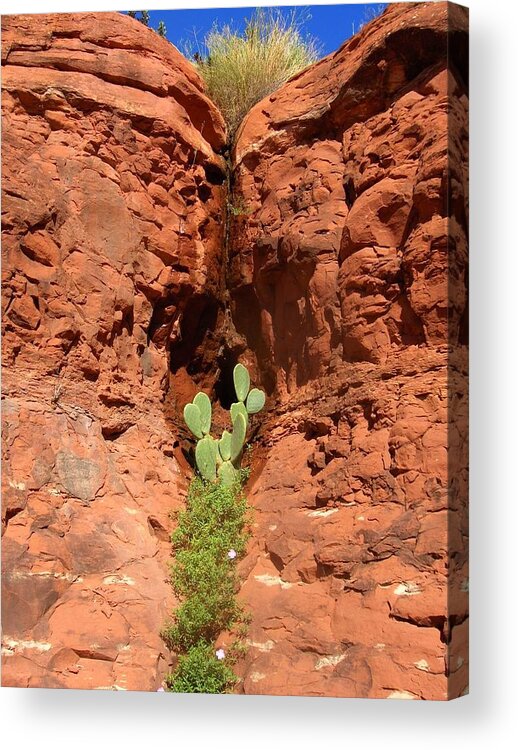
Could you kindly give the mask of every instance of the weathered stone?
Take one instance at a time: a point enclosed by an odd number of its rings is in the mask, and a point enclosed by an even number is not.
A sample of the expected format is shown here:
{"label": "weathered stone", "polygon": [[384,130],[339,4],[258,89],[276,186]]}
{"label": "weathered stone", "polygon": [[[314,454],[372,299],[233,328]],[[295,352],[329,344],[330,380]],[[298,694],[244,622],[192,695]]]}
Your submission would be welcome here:
{"label": "weathered stone", "polygon": [[[88,13],[2,17],[3,142],[2,146],[4,395],[11,399],[4,411],[3,587],[4,685],[157,690],[171,659],[159,635],[174,602],[167,575],[171,510],[182,505],[185,487],[176,459],[163,451],[171,442],[171,425],[164,412],[171,362],[180,371],[197,348],[211,356],[211,347],[191,333],[205,310],[219,308],[224,162],[218,154],[226,139],[221,115],[207,99],[196,71],[171,44],[125,15]],[[169,394],[168,410],[177,407]],[[181,352],[183,336],[187,341],[186,353]]]}
{"label": "weathered stone", "polygon": [[[233,365],[238,357],[267,390],[269,411],[257,423],[249,491],[255,521],[247,555],[238,565],[244,583],[239,597],[252,615],[248,653],[238,667],[245,693],[437,699],[460,695],[467,684],[467,418],[466,385],[467,141],[466,12],[446,3],[394,4],[334,53],[294,78],[248,113],[233,147],[234,197],[246,208],[225,227],[225,128],[192,66],[167,42],[131,18],[107,13],[3,17],[4,395],[4,494],[3,520],[4,685],[155,690],[172,662],[159,633],[175,602],[167,578],[172,511],[183,507],[188,466],[181,410],[200,387],[222,402],[228,399]],[[215,403],[214,424],[219,428],[223,410]],[[227,648],[228,632],[217,643]]]}
{"label": "weathered stone", "polygon": [[[465,62],[467,17],[464,9],[444,3],[394,4],[336,52],[310,68],[254,107],[240,128],[234,150],[236,191],[247,213],[235,220],[231,272],[234,321],[250,347],[247,354],[278,401],[264,429],[266,452],[251,494],[257,525],[250,554],[241,598],[252,613],[252,646],[241,668],[244,692],[426,699],[443,699],[463,693],[467,680],[465,636],[455,635],[467,617],[467,601],[458,588],[466,577],[467,425],[467,351],[465,347],[467,231],[466,196],[467,88]],[[455,679],[448,679],[448,640],[455,644]],[[455,39],[455,64],[448,65],[448,35]],[[299,627],[312,611],[312,627],[303,633]],[[314,597],[325,604],[317,612]]]}

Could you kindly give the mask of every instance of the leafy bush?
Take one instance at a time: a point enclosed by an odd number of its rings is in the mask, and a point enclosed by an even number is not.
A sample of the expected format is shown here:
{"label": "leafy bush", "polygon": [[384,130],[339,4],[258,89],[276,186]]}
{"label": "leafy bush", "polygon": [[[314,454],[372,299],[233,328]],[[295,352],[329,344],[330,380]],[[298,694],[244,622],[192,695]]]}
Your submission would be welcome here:
{"label": "leafy bush", "polygon": [[[265,404],[265,393],[257,388],[250,389],[250,378],[247,368],[238,363],[232,372],[237,399],[231,406],[232,433],[224,430],[219,440],[211,436],[212,405],[207,393],[199,392],[184,409],[184,418],[191,432],[198,440],[195,452],[198,474],[191,482],[184,511],[178,514],[178,525],[171,538],[175,558],[171,568],[171,583],[180,603],[171,620],[161,633],[168,647],[180,654],[178,666],[166,681],[174,692],[226,692],[237,680],[230,666],[242,654],[247,622],[246,615],[235,597],[240,585],[235,562],[244,554],[249,534],[249,514],[242,488],[249,472],[241,467],[249,417],[259,412]],[[215,652],[215,642],[222,631],[230,632],[233,639],[226,654],[222,648]]]}
{"label": "leafy bush", "polygon": [[319,51],[315,40],[304,36],[301,31],[302,19],[293,12],[288,18],[279,10],[258,9],[247,21],[243,35],[230,25],[220,27],[215,24],[204,40],[205,54],[195,53],[194,60],[212,98],[219,107],[227,123],[231,139],[243,118],[253,105],[275,90],[291,77],[318,59]]}
{"label": "leafy bush", "polygon": [[165,641],[176,651],[181,652],[189,650],[199,642],[200,638],[214,641],[220,632],[233,624],[240,612],[233,598],[223,598],[220,591],[219,594],[211,594],[208,598],[200,593],[187,599],[176,611],[174,624],[170,626],[166,632]]}
{"label": "leafy bush", "polygon": [[182,550],[210,549],[217,555],[225,553],[233,548],[240,555],[244,552],[247,539],[241,536],[247,517],[247,509],[246,500],[242,494],[239,485],[229,486],[207,482],[196,476],[190,485],[186,503],[186,509],[179,514],[177,527],[172,536],[173,549],[176,553]]}
{"label": "leafy bush", "polygon": [[232,669],[222,660],[218,660],[211,645],[201,642],[189,650],[185,655],[180,656],[178,666],[174,674],[169,676],[166,681],[168,687],[172,692],[181,693],[203,693],[208,694],[228,692],[234,686],[236,679]]}
{"label": "leafy bush", "polygon": [[174,591],[181,601],[171,621],[161,633],[169,648],[182,654],[177,669],[168,679],[168,683],[175,692],[222,692],[235,683],[232,670],[228,664],[223,665],[216,658],[213,644],[222,631],[234,629],[242,636],[241,628],[247,620],[236,598],[240,586],[235,563],[244,553],[249,534],[249,512],[239,481],[230,486],[195,477],[190,484],[185,510],[179,514],[177,528],[171,537],[175,558],[171,568],[171,580]]}
{"label": "leafy bush", "polygon": [[[127,14],[132,18],[137,20],[147,27],[149,27],[150,21],[149,11],[128,11]],[[141,13],[139,18],[138,13]]]}

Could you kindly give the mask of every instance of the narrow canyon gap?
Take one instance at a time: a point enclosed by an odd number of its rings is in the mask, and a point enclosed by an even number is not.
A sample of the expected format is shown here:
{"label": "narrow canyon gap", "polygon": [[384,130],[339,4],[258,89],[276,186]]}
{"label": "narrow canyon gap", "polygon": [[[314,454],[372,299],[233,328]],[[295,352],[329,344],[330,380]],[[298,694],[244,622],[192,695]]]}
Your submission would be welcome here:
{"label": "narrow canyon gap", "polygon": [[[438,699],[461,695],[467,687],[467,113],[467,11],[447,3],[395,4],[337,51],[294,78],[250,111],[228,155],[223,122],[192,65],[170,44],[129,17],[109,13],[3,17],[3,323],[4,327],[3,480],[3,685],[156,690],[172,660],[158,633],[175,604],[168,580],[170,512],[183,507],[190,469],[184,455],[187,437],[181,418],[182,407],[201,387],[228,409],[233,365],[242,360],[270,396],[255,439],[248,493],[255,520],[248,556],[239,564],[244,583],[239,596],[252,615],[248,652],[238,667],[244,693]],[[245,210],[228,212],[228,202]]]}

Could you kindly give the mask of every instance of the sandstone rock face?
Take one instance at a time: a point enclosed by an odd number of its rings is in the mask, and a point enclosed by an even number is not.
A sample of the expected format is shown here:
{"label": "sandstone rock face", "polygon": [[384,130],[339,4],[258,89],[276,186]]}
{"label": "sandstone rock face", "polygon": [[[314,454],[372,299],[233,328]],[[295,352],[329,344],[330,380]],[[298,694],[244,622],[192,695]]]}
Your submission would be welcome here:
{"label": "sandstone rock face", "polygon": [[225,141],[224,125],[217,109],[208,101],[194,68],[166,41],[127,16],[84,14],[4,17],[2,38],[3,132],[3,353],[4,363],[3,546],[3,685],[156,690],[170,661],[159,634],[172,603],[168,575],[170,512],[182,505],[186,479],[168,413],[173,397],[168,391],[171,357],[179,374],[188,362],[211,355],[204,338],[208,326],[198,319],[217,319],[220,303],[222,185],[225,165],[219,153]]}
{"label": "sandstone rock face", "polygon": [[[448,149],[447,118],[459,123],[451,145],[456,152],[464,148],[466,99],[461,64],[466,46],[463,9],[443,3],[394,5],[335,53],[308,69],[254,108],[239,129],[234,155],[236,192],[243,196],[244,214],[235,221],[231,260],[235,324],[253,345],[263,369],[275,371],[276,390],[289,393],[343,360],[382,363],[394,352],[410,345],[443,345],[447,339],[447,312],[453,337],[458,339],[466,303],[463,271],[465,263],[461,243],[465,229],[466,165],[446,175]],[[450,263],[447,252],[448,230],[459,248]],[[443,205],[447,187],[452,202],[449,215]],[[450,66],[446,65],[448,28],[451,43]],[[448,282],[456,302],[448,311]]]}
{"label": "sandstone rock face", "polygon": [[232,366],[238,356],[268,392],[267,415],[257,420],[249,498],[255,510],[249,554],[239,565],[244,581],[240,597],[252,616],[248,652],[239,667],[244,693],[423,699],[443,699],[464,693],[467,685],[467,295],[467,94],[465,10],[443,3],[394,4],[335,53],[297,76],[250,111],[234,143],[230,221],[226,222],[225,132],[220,114],[207,99],[195,70],[172,46],[134,20],[115,14],[20,16],[3,19],[3,230],[4,310],[3,681],[5,685],[156,690],[172,658],[158,635],[174,603],[168,577],[170,512],[183,506],[188,468],[181,449],[186,443],[179,413],[200,386],[220,405],[229,407]]}
{"label": "sandstone rock face", "polygon": [[443,3],[393,5],[334,54],[302,73],[253,109],[241,127],[235,148],[235,192],[245,210],[235,221],[231,271],[234,323],[249,345],[248,355],[277,401],[263,435],[263,449],[250,496],[256,511],[254,545],[241,570],[246,579],[241,596],[253,615],[249,651],[242,669],[244,692],[422,699],[446,699],[466,691],[467,597],[467,431],[466,374],[467,152],[466,11]]}

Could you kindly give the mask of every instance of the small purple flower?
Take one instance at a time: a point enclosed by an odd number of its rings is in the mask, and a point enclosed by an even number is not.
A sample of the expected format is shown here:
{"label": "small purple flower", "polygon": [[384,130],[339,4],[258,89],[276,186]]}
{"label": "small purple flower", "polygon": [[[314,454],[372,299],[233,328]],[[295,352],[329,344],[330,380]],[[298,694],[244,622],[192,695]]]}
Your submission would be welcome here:
{"label": "small purple flower", "polygon": [[232,549],[227,553],[227,557],[231,560],[235,559],[237,556],[237,552],[233,549]]}
{"label": "small purple flower", "polygon": [[225,657],[225,651],[221,648],[217,650],[216,650],[215,654],[217,659],[219,660],[223,660]]}
{"label": "small purple flower", "polygon": [[158,688],[156,692],[165,692],[165,690],[163,686],[162,686],[158,687]]}

